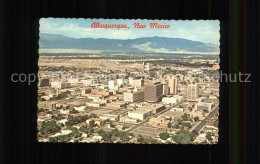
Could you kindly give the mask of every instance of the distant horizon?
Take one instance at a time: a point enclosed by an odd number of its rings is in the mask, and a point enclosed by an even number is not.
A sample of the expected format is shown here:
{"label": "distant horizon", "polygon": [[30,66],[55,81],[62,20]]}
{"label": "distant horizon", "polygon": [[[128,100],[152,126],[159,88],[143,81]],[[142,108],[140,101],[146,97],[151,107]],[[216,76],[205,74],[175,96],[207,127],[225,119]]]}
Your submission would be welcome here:
{"label": "distant horizon", "polygon": [[[218,20],[192,20],[188,21],[178,20],[156,20],[126,19],[75,19],[53,18],[41,18],[39,24],[40,22],[40,33],[55,34],[59,34],[68,37],[77,39],[82,38],[91,38],[96,39],[100,38],[107,39],[111,39],[126,40],[149,37],[156,37],[176,38],[185,39],[189,40],[202,42],[207,44],[211,44],[220,45],[220,24]],[[152,28],[139,29],[132,27],[135,22],[148,25],[150,23],[155,22],[159,24],[168,24],[172,27],[168,29],[150,29]],[[129,29],[115,29],[110,28],[106,29],[98,28],[91,28],[91,24],[94,22],[99,22],[103,24],[127,24],[129,27]]]}
{"label": "distant horizon", "polygon": [[102,38],[98,38],[86,37],[76,38],[68,36],[63,34],[53,33],[41,33],[40,31],[40,34],[56,35],[60,35],[66,37],[76,39],[87,39],[85,38],[90,39],[103,39],[118,40],[131,40],[143,38],[148,38],[157,37],[164,38],[175,39],[179,39],[188,40],[196,42],[201,42],[207,44],[213,44],[219,46],[219,44],[210,43],[206,43],[202,41],[197,40],[185,39],[187,38],[174,37],[158,36],[153,36],[141,37],[137,38],[123,39],[117,38],[119,39],[113,38],[104,38],[106,37]]}

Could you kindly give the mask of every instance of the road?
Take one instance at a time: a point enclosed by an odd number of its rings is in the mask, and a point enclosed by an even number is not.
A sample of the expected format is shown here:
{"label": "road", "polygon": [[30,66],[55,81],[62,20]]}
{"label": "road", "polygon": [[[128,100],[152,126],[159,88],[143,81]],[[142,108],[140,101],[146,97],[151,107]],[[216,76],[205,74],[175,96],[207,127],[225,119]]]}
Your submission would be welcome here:
{"label": "road", "polygon": [[194,128],[192,129],[195,130],[198,132],[203,128],[210,119],[211,118],[213,117],[216,112],[217,110],[218,112],[219,106],[217,106],[211,111],[213,112],[209,112],[211,113],[206,117]]}
{"label": "road", "polygon": [[182,101],[174,105],[173,105],[162,111],[146,119],[140,123],[132,127],[125,132],[130,132],[134,131],[134,130],[148,122],[151,117],[156,117],[156,118],[160,115],[168,111],[172,108],[175,107],[180,104],[184,102],[185,101],[187,101],[186,100]]}

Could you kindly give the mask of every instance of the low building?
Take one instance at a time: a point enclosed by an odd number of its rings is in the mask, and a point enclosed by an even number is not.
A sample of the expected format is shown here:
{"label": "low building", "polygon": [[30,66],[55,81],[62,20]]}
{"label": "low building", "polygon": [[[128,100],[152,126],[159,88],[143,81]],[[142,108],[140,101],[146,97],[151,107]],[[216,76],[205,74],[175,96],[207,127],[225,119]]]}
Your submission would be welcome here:
{"label": "low building", "polygon": [[162,103],[169,104],[173,104],[177,103],[181,101],[181,98],[175,97],[165,97],[162,99]]}
{"label": "low building", "polygon": [[211,111],[214,107],[215,106],[213,102],[209,103],[205,102],[200,102],[195,105],[195,110],[206,110]]}
{"label": "low building", "polygon": [[144,120],[152,115],[152,110],[148,110],[140,109],[141,110],[132,111],[128,112],[128,117],[131,118],[135,118],[143,121]]}
{"label": "low building", "polygon": [[81,95],[84,96],[85,96],[91,93],[91,89],[84,89],[81,91]]}
{"label": "low building", "polygon": [[120,121],[122,122],[131,123],[138,123],[138,119],[134,118],[124,117],[120,117]]}
{"label": "low building", "polygon": [[98,117],[102,120],[106,120],[117,121],[119,120],[119,116],[115,114],[103,114]]}
{"label": "low building", "polygon": [[39,82],[39,87],[42,87],[49,86],[49,79],[40,79]]}
{"label": "low building", "polygon": [[52,88],[60,89],[69,88],[70,87],[70,83],[62,82],[52,82],[51,85]]}
{"label": "low building", "polygon": [[147,104],[149,105],[145,105],[138,108],[144,110],[152,110],[152,114],[156,114],[160,112],[165,109],[165,105],[157,104]]}
{"label": "low building", "polygon": [[148,124],[149,125],[155,127],[168,127],[168,125],[170,122],[171,121],[164,119],[166,118],[150,118]]}
{"label": "low building", "polygon": [[106,96],[114,95],[113,94],[113,92],[105,92],[101,91],[103,92],[98,92],[97,95]]}
{"label": "low building", "polygon": [[124,95],[124,101],[126,102],[130,102],[143,101],[144,99],[144,91],[138,91],[136,92],[125,92]]}
{"label": "low building", "polygon": [[142,79],[132,79],[131,84],[132,87],[137,87],[138,88],[142,87],[144,83]]}
{"label": "low building", "polygon": [[105,105],[108,107],[115,108],[120,108],[125,107],[125,103],[109,103]]}
{"label": "low building", "polygon": [[106,105],[103,103],[91,102],[87,102],[86,105],[90,107],[100,108],[101,107]]}
{"label": "low building", "polygon": [[80,111],[85,111],[86,107],[87,106],[81,106],[79,107],[74,107],[75,110]]}
{"label": "low building", "polygon": [[39,101],[38,104],[38,108],[41,109],[54,110],[58,109],[56,107],[56,102],[51,102],[53,101],[49,102],[51,101]]}

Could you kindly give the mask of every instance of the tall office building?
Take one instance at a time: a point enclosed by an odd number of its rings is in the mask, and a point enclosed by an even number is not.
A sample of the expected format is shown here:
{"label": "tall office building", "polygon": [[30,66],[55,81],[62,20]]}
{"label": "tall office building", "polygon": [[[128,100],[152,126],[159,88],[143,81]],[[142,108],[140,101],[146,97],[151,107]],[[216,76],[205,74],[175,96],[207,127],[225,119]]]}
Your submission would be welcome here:
{"label": "tall office building", "polygon": [[169,90],[168,81],[163,81],[163,95],[168,95],[169,94]]}
{"label": "tall office building", "polygon": [[110,80],[108,83],[109,90],[110,89],[114,89],[114,88],[116,85],[116,81],[114,80]]}
{"label": "tall office building", "polygon": [[178,87],[178,82],[177,78],[171,77],[169,80],[169,81],[170,94],[175,94],[176,96]]}
{"label": "tall office building", "polygon": [[187,92],[187,98],[190,99],[197,99],[199,96],[199,86],[196,82],[195,84],[188,85]]}
{"label": "tall office building", "polygon": [[146,83],[145,86],[144,100],[148,102],[157,102],[161,100],[163,93],[163,86],[160,82],[157,82],[153,83]]}

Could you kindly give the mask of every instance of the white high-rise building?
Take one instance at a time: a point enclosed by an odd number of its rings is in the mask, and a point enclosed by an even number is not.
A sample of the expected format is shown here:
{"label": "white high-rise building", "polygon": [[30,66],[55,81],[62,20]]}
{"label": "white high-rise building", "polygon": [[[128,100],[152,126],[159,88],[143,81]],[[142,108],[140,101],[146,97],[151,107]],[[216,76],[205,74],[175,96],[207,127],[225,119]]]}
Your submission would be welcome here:
{"label": "white high-rise building", "polygon": [[132,85],[133,78],[131,77],[129,77],[129,84]]}
{"label": "white high-rise building", "polygon": [[178,82],[177,78],[172,77],[169,79],[168,86],[169,84],[170,94],[175,94],[176,95],[177,94],[178,86]]}
{"label": "white high-rise building", "polygon": [[124,85],[124,80],[122,79],[117,79],[116,81],[118,86]]}
{"label": "white high-rise building", "polygon": [[148,63],[145,65],[145,70],[148,71],[152,70],[152,64]]}
{"label": "white high-rise building", "polygon": [[190,99],[195,99],[199,98],[199,86],[196,82],[195,84],[188,85],[187,92],[187,98]]}
{"label": "white high-rise building", "polygon": [[168,95],[169,94],[169,90],[168,81],[164,81],[162,82],[163,86],[163,95]]}
{"label": "white high-rise building", "polygon": [[114,80],[110,80],[108,83],[109,90],[110,89],[114,89],[114,88],[116,85],[116,81]]}

